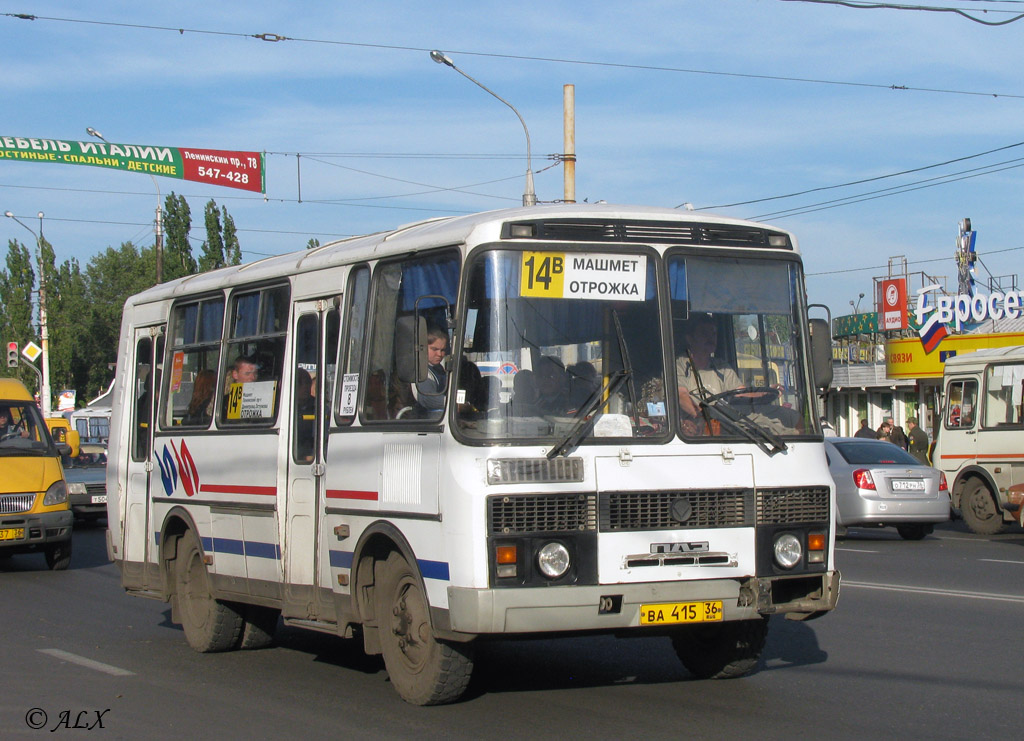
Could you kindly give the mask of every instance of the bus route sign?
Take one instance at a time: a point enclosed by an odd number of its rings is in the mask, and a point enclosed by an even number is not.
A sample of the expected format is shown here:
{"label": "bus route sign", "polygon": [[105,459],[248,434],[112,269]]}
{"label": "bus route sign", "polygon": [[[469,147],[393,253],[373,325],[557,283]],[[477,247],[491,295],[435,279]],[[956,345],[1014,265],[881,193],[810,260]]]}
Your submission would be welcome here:
{"label": "bus route sign", "polygon": [[637,254],[623,254],[560,252],[524,252],[522,257],[520,293],[524,296],[559,299],[578,299],[628,301],[643,301],[646,297],[646,256]]}

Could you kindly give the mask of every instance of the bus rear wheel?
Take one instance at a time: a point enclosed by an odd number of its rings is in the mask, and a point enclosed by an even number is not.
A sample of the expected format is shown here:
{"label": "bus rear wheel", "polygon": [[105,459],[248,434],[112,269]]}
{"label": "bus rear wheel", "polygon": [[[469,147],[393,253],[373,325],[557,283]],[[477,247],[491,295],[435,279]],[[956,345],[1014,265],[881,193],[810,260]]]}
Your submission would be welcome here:
{"label": "bus rear wheel", "polygon": [[434,638],[430,621],[429,606],[417,573],[399,553],[391,552],[385,561],[376,563],[375,584],[375,613],[377,617],[381,648],[386,668],[394,688],[405,701],[415,705],[434,705],[452,702],[461,697],[469,683],[473,667],[471,644],[451,643]]}
{"label": "bus rear wheel", "polygon": [[1004,527],[1003,517],[988,486],[981,479],[973,478],[966,486],[960,500],[960,510],[964,520],[971,531],[983,535],[992,535],[1001,532]]}
{"label": "bus rear wheel", "polygon": [[190,529],[178,540],[175,570],[176,596],[179,615],[187,641],[194,650],[203,653],[225,651],[235,648],[239,643],[243,622],[241,615],[229,605],[215,599],[211,593],[209,578],[198,539]]}
{"label": "bus rear wheel", "polygon": [[688,671],[699,679],[723,679],[739,677],[749,673],[756,667],[766,639],[768,628],[768,618],[760,617],[749,620],[694,625],[681,628],[672,636],[672,643],[678,657]]}

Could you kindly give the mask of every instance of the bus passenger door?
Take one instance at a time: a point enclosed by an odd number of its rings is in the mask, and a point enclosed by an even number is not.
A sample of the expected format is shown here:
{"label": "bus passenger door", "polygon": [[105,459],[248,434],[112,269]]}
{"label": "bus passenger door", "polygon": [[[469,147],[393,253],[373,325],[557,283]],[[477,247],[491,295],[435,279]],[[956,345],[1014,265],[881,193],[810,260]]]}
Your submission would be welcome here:
{"label": "bus passenger door", "polygon": [[331,621],[336,618],[332,599],[323,599],[316,576],[319,571],[319,522],[323,512],[325,427],[323,421],[330,408],[329,394],[332,387],[333,367],[337,353],[338,313],[327,298],[319,300],[296,302],[293,331],[293,357],[290,366],[290,383],[285,416],[288,445],[288,487],[285,506],[285,531],[283,552],[285,585],[284,616]]}
{"label": "bus passenger door", "polygon": [[159,389],[159,364],[162,358],[164,334],[164,325],[136,329],[134,339],[134,363],[131,382],[126,390],[122,404],[129,412],[130,427],[126,449],[127,489],[125,495],[123,559],[123,578],[125,587],[142,589],[160,586],[157,550],[155,539],[158,523],[151,522],[151,492],[155,466],[152,455],[153,435],[153,411]]}

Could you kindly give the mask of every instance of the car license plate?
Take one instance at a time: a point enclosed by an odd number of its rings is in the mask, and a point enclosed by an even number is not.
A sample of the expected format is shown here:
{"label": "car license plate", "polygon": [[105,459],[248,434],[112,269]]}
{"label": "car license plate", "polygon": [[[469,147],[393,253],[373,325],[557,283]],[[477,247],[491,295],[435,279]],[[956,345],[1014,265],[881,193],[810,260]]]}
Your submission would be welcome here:
{"label": "car license plate", "polygon": [[922,480],[904,480],[896,479],[891,482],[893,491],[925,491],[925,482]]}
{"label": "car license plate", "polygon": [[641,605],[640,612],[640,625],[658,625],[723,621],[723,601],[700,601],[698,602],[670,603]]}
{"label": "car license plate", "polygon": [[19,540],[24,538],[24,528],[4,528],[0,530],[0,541],[9,540]]}
{"label": "car license plate", "polygon": [[95,504],[106,503],[107,501],[107,495],[97,495],[91,497],[91,503]]}

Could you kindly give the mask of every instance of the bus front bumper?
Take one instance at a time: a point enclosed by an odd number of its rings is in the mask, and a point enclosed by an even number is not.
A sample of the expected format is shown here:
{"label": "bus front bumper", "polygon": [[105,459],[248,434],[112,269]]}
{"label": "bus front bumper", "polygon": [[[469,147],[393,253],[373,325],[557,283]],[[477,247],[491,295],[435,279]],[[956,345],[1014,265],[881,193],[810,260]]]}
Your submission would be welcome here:
{"label": "bus front bumper", "polygon": [[833,609],[838,601],[840,576],[837,571],[791,577],[731,579],[537,588],[472,589],[455,587],[448,588],[450,631],[464,634],[515,634],[640,628],[641,607],[687,602],[722,601],[724,621],[752,619],[762,615],[785,614],[792,619],[804,620],[819,616]]}

